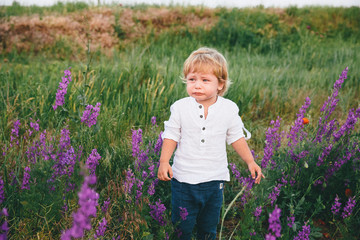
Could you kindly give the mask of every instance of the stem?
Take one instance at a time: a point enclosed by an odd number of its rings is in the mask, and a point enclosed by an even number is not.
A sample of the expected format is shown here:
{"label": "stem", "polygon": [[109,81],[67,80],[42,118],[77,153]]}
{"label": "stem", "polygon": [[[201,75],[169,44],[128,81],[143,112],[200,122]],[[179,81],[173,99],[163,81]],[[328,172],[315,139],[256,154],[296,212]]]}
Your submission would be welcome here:
{"label": "stem", "polygon": [[244,186],[241,190],[235,197],[226,209],[224,214],[222,218],[221,226],[219,236],[219,240],[223,239],[222,238],[222,232],[224,220],[227,214],[232,206],[236,201],[242,194],[245,189],[248,185],[248,184]]}

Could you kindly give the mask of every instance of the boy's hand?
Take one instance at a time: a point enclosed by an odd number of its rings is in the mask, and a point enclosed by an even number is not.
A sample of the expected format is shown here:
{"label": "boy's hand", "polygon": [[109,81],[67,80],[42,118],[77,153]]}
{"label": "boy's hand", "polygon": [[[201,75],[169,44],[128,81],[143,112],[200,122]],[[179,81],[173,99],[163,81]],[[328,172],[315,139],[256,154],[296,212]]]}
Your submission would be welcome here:
{"label": "boy's hand", "polygon": [[160,163],[158,171],[158,178],[163,181],[170,181],[173,176],[173,175],[172,169],[169,163]]}
{"label": "boy's hand", "polygon": [[265,177],[262,173],[261,168],[257,165],[255,161],[252,162],[248,164],[248,169],[250,170],[251,176],[254,180],[255,178],[255,183],[258,184],[260,183],[261,179],[261,178],[265,178]]}

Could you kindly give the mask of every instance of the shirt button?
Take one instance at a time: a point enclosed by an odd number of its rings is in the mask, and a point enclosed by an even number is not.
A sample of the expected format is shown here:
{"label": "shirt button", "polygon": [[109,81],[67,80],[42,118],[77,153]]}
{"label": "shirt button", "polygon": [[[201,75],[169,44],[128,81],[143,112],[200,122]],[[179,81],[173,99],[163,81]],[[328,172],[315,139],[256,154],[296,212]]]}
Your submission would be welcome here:
{"label": "shirt button", "polygon": [[200,115],[200,118],[203,118],[203,115]]}
{"label": "shirt button", "polygon": [[203,139],[200,141],[203,143],[206,141]]}
{"label": "shirt button", "polygon": [[202,105],[199,105],[199,108],[202,109]]}
{"label": "shirt button", "polygon": [[205,127],[203,127],[202,129],[204,132],[205,128]]}

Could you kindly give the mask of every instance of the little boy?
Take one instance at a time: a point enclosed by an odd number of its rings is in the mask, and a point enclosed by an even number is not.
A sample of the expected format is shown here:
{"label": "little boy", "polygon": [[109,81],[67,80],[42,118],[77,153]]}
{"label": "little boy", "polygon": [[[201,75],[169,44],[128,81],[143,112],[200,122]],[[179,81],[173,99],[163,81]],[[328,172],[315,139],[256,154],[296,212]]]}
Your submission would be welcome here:
{"label": "little boy", "polygon": [[[169,120],[164,122],[165,128],[162,138],[164,139],[160,158],[158,173],[159,180],[167,181],[171,180],[172,192],[172,220],[174,224],[179,223],[178,227],[181,232],[181,239],[191,239],[193,229],[196,223],[198,239],[215,239],[217,226],[219,222],[221,208],[223,200],[223,181],[230,181],[226,150],[226,143],[231,144],[234,149],[247,164],[253,178],[258,184],[263,176],[260,168],[255,162],[245,139],[245,131],[247,140],[251,137],[250,133],[245,129],[242,120],[238,114],[239,110],[235,103],[222,97],[229,87],[227,64],[224,56],[214,49],[208,48],[201,48],[191,53],[185,62],[183,70],[189,97],[178,100],[170,107],[171,115]],[[180,209],[185,209],[188,213],[185,220],[181,220]],[[169,161],[176,148],[173,164],[171,167]]]}

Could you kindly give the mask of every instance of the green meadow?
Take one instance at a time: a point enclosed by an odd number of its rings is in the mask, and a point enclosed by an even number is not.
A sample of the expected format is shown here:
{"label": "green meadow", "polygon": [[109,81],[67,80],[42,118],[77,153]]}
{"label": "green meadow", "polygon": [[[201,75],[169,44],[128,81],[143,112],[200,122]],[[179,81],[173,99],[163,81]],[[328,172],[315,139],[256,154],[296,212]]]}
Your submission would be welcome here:
{"label": "green meadow", "polygon": [[[140,179],[142,175],[136,165],[138,157],[133,154],[133,130],[143,129],[142,150],[148,154],[148,161],[156,165],[159,156],[152,147],[170,114],[169,108],[176,100],[187,96],[185,86],[181,79],[183,62],[191,52],[202,46],[215,48],[224,54],[228,62],[229,74],[232,83],[226,97],[238,105],[243,122],[253,136],[247,143],[255,152],[260,166],[268,139],[266,134],[272,120],[282,118],[282,147],[274,151],[273,159],[282,167],[264,169],[267,178],[260,185],[249,190],[238,181],[234,175],[226,190],[221,227],[221,239],[264,239],[268,232],[268,218],[275,206],[265,201],[280,177],[293,173],[303,186],[284,184],[277,204],[282,210],[282,235],[278,239],[294,239],[306,221],[311,227],[310,239],[355,239],[359,234],[359,202],[354,208],[351,217],[343,218],[332,215],[330,210],[336,194],[343,200],[344,207],[348,198],[360,199],[359,124],[355,124],[338,143],[329,154],[327,168],[317,168],[316,163],[324,148],[325,141],[315,144],[305,137],[293,152],[310,151],[305,162],[312,174],[293,170],[306,166],[302,163],[290,164],[286,137],[307,97],[312,101],[304,116],[310,120],[305,128],[310,139],[319,129],[319,119],[324,113],[320,110],[332,92],[336,81],[343,70],[348,66],[348,74],[339,91],[336,108],[330,118],[335,119],[339,130],[346,122],[350,109],[359,109],[360,97],[360,7],[342,8],[318,7],[272,9],[263,7],[238,9],[147,5],[127,6],[112,5],[92,6],[82,3],[57,4],[51,7],[23,6],[15,2],[11,6],[0,6],[0,143],[3,153],[0,157],[0,174],[4,183],[5,196],[0,206],[8,210],[8,217],[2,216],[2,221],[9,221],[8,239],[59,239],[62,232],[72,226],[72,213],[78,209],[77,193],[83,181],[86,158],[95,147],[101,156],[96,170],[97,182],[92,188],[99,194],[98,215],[91,220],[92,228],[84,233],[84,239],[92,238],[103,216],[107,221],[107,229],[101,239],[156,239],[177,238],[170,222],[170,184],[163,182],[157,184],[155,196],[143,194],[140,200],[124,189],[129,169]],[[72,193],[64,193],[67,182],[64,176],[59,176],[54,185],[57,190],[52,193],[45,181],[53,174],[56,157],[46,162],[38,153],[36,163],[29,163],[29,150],[40,138],[40,132],[46,130],[47,146],[52,145],[58,155],[61,150],[57,142],[65,125],[70,132],[72,146],[83,149],[70,180],[75,186]],[[54,111],[53,107],[63,71],[70,68],[72,78],[65,96],[65,104]],[[341,166],[322,190],[312,183],[323,178],[336,159],[351,152],[350,160]],[[96,125],[89,128],[80,121],[87,104],[95,106],[97,102],[102,103]],[[161,226],[149,214],[149,205],[159,200],[168,208],[165,216],[169,224]],[[242,162],[229,147],[229,162],[236,164],[244,177],[248,174]],[[21,189],[25,166],[32,166],[29,190]],[[20,120],[19,145],[10,146],[15,120]],[[256,224],[252,212],[260,203],[263,207],[263,215]],[[37,121],[41,131],[31,136],[28,132],[30,123]],[[296,224],[288,228],[286,221],[288,214],[296,215]],[[108,212],[102,213],[100,208],[108,197],[111,202]],[[241,189],[246,192],[246,204],[237,198]],[[145,178],[144,188],[150,184],[151,178]],[[151,125],[151,117],[156,117],[157,125]],[[17,182],[12,184],[10,177],[11,171]],[[62,211],[65,199],[69,209]],[[345,193],[345,189],[351,189],[351,195]]]}

